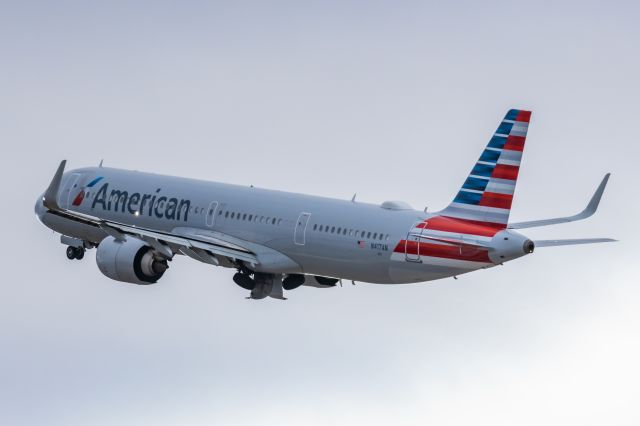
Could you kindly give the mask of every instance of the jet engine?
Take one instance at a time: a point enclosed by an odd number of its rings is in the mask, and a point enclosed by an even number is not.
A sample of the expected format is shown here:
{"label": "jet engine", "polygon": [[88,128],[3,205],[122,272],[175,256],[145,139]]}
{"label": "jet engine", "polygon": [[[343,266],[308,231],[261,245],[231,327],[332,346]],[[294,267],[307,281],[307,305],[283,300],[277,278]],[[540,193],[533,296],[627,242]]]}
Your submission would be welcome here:
{"label": "jet engine", "polygon": [[159,254],[151,247],[141,240],[131,237],[127,237],[125,241],[120,241],[110,236],[100,242],[96,254],[96,260],[98,267],[103,274],[108,277],[115,280],[134,284],[145,285],[156,283],[168,268],[167,259]]}

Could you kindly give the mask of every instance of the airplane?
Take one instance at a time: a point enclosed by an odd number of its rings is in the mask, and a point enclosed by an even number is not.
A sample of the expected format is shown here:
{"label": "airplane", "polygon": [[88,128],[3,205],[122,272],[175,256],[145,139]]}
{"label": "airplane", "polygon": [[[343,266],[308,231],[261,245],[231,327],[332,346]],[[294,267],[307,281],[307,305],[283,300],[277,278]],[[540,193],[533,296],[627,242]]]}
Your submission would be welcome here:
{"label": "airplane", "polygon": [[36,201],[35,212],[40,222],[60,234],[68,259],[83,259],[86,249],[96,248],[96,262],[100,271],[112,280],[141,285],[155,284],[165,273],[175,255],[183,255],[204,263],[236,270],[232,281],[249,292],[248,299],[286,299],[283,293],[305,285],[324,289],[345,281],[385,284],[415,283],[441,279],[496,266],[532,253],[538,247],[610,242],[616,240],[601,238],[533,241],[515,230],[583,220],[595,213],[610,175],[605,175],[585,209],[577,215],[510,224],[509,217],[531,114],[528,110],[510,109],[501,122],[453,200],[445,209],[432,213],[416,210],[403,201],[385,201],[381,205],[337,199],[103,167],[87,167],[65,172],[66,160],[61,162],[47,189]]}

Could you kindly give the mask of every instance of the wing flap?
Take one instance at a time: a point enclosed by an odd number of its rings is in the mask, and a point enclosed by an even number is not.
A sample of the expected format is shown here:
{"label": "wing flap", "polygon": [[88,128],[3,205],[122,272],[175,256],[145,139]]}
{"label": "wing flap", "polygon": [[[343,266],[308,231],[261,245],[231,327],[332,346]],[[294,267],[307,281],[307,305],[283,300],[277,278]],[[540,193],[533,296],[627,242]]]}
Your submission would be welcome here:
{"label": "wing flap", "polygon": [[[258,259],[254,253],[240,246],[236,245],[232,247],[207,241],[203,241],[187,235],[182,235],[178,236],[173,234],[155,231],[112,222],[106,222],[109,226],[120,229],[126,233],[137,235],[148,238],[153,238],[157,240],[175,244],[190,249],[192,252],[194,248],[204,250],[218,255],[240,260],[255,264],[259,264]],[[196,258],[203,258],[199,254]]]}

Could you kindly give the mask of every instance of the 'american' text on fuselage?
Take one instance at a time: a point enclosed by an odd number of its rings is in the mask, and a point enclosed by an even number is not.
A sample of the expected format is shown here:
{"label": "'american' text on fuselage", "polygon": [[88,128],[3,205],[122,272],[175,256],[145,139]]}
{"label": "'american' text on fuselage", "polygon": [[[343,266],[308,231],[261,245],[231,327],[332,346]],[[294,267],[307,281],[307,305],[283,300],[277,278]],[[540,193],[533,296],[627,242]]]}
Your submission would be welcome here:
{"label": "'american' text on fuselage", "polygon": [[[128,191],[113,189],[107,197],[109,183],[104,183],[97,192],[91,206],[92,210],[99,204],[105,211],[116,211],[120,210],[123,214],[125,210],[132,214],[144,214],[146,210],[148,216],[154,215],[158,218],[162,218],[187,221],[191,203],[190,200],[171,198],[164,196],[160,196],[161,187],[157,189],[154,194],[141,194],[137,192],[129,195]],[[181,213],[185,216],[181,219]]]}

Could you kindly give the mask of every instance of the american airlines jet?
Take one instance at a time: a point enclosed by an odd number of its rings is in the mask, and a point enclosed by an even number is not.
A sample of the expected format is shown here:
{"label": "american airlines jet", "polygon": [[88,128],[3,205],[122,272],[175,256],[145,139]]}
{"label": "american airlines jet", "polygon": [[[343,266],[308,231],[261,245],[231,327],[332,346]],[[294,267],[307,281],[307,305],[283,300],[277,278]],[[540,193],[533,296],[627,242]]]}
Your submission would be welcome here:
{"label": "american airlines jet", "polygon": [[593,243],[615,241],[607,238],[532,241],[515,230],[580,220],[589,217],[596,211],[609,177],[605,176],[585,209],[573,216],[510,224],[509,216],[531,113],[514,109],[507,113],[452,202],[441,211],[432,213],[414,210],[404,202],[388,201],[379,205],[327,198],[102,167],[88,167],[65,172],[66,161],[62,161],[50,184],[35,206],[36,215],[42,223],[60,234],[68,259],[82,259],[86,249],[96,248],[96,261],[101,272],[111,279],[134,284],[154,284],[163,276],[175,255],[184,255],[204,263],[236,270],[233,281],[248,291],[252,299],[272,298],[285,299],[283,290],[290,291],[302,285],[322,288],[335,286],[342,279],[362,282],[388,284],[413,283],[440,279],[495,266],[531,253],[538,247]]}

